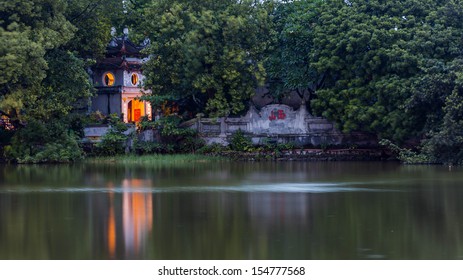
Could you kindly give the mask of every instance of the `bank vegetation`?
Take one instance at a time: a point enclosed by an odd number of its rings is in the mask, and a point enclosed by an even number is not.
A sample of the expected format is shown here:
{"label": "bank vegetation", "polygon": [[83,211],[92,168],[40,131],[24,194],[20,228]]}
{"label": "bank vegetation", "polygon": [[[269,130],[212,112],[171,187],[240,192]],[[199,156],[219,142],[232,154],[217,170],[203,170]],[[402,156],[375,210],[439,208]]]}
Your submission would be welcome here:
{"label": "bank vegetation", "polygon": [[[19,162],[48,162],[73,161],[88,156],[81,143],[82,129],[92,116],[87,115],[88,100],[94,93],[88,70],[104,53],[110,38],[111,25],[120,31],[129,26],[131,40],[138,42],[148,39],[151,43],[144,53],[151,58],[144,67],[145,85],[153,93],[142,97],[156,108],[174,106],[181,122],[199,114],[213,117],[239,115],[245,111],[257,87],[266,86],[269,90],[268,94],[276,104],[295,92],[313,115],[324,117],[336,123],[343,132],[364,132],[373,135],[401,159],[411,162],[461,164],[463,160],[463,32],[463,2],[459,0],[441,1],[317,0],[280,1],[192,0],[77,1],[65,0],[11,0],[0,3],[0,145],[3,160]],[[138,147],[152,153],[183,152],[190,149],[196,151],[200,144],[192,135],[178,135],[174,125],[169,133],[166,127],[176,122],[170,121],[146,124],[165,128],[164,137],[191,139],[182,148],[177,141],[168,146]],[[104,142],[98,153],[126,153],[110,143],[120,143],[117,128]]]}

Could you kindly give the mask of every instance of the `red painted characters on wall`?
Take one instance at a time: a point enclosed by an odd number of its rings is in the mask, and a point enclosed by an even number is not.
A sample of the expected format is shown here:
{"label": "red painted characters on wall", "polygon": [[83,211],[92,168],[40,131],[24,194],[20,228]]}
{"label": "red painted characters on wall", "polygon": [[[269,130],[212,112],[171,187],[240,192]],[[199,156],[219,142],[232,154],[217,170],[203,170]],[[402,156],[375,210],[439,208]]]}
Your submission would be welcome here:
{"label": "red painted characters on wall", "polygon": [[277,120],[284,120],[286,118],[286,114],[285,114],[284,110],[276,110],[276,109],[272,111],[269,117],[270,122],[271,121]]}

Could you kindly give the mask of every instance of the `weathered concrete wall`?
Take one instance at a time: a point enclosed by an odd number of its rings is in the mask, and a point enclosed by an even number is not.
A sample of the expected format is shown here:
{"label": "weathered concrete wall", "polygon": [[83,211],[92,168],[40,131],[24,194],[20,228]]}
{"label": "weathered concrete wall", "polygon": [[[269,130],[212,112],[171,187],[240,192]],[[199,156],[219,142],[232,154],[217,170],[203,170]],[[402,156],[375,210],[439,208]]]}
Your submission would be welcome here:
{"label": "weathered concrete wall", "polygon": [[209,144],[213,143],[228,144],[230,138],[233,133],[240,130],[250,136],[254,144],[263,144],[267,142],[290,143],[301,145],[340,145],[343,141],[344,135],[337,130],[333,124],[324,119],[311,116],[303,105],[298,110],[294,110],[290,106],[278,104],[264,106],[260,111],[252,106],[244,117],[234,118],[222,118],[214,119],[200,118],[184,123],[185,126],[198,130],[203,139]]}
{"label": "weathered concrete wall", "polygon": [[286,105],[277,105],[268,105],[264,107],[259,111],[258,111],[253,107],[249,110],[246,116],[248,120],[247,131],[253,134],[282,135],[291,134],[307,134],[309,131],[306,120],[309,116],[304,108],[295,111],[290,107]]}
{"label": "weathered concrete wall", "polygon": [[[95,125],[90,125],[84,128],[84,138],[81,140],[85,143],[88,142],[95,143],[100,142],[105,135],[110,131],[111,127],[110,125],[104,124],[99,124]],[[123,132],[124,135],[128,135],[132,134],[136,132],[136,128],[135,125],[131,124],[126,124],[127,130]]]}

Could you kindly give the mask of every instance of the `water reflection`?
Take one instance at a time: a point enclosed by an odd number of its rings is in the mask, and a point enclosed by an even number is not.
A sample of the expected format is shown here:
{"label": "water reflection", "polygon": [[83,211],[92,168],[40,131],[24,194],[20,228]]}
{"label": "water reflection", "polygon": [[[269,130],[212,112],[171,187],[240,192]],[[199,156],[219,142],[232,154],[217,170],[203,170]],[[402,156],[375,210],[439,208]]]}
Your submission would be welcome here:
{"label": "water reflection", "polygon": [[251,193],[247,199],[248,201],[247,206],[249,215],[254,222],[260,226],[271,227],[271,226],[280,225],[286,221],[294,222],[305,225],[309,222],[308,218],[309,214],[309,200],[310,196],[300,195],[293,195],[286,193],[266,193],[262,194],[258,193]]}
{"label": "water reflection", "polygon": [[463,206],[458,199],[462,196],[463,170],[459,168],[435,167],[415,167],[378,163],[278,163],[228,164],[220,164],[191,166],[187,168],[164,168],[78,165],[74,166],[0,166],[0,259],[379,259],[458,259],[463,257]]}
{"label": "water reflection", "polygon": [[[129,193],[124,191],[122,209],[123,213],[123,229],[126,254],[127,259],[139,256],[141,250],[146,247],[147,238],[152,229],[153,222],[153,218],[152,195],[150,194],[133,192]],[[151,185],[150,180],[130,179],[124,179],[122,185],[125,190],[139,188],[146,184]]]}
{"label": "water reflection", "polygon": [[[107,238],[107,248],[109,258],[114,259],[118,257],[118,252],[123,253],[124,258],[129,259],[138,258],[142,255],[153,226],[153,201],[151,193],[137,191],[152,185],[151,180],[147,180],[130,178],[124,178],[120,184],[122,192],[115,193],[116,185],[111,181],[107,182],[108,190],[108,205]],[[119,234],[123,237],[121,239],[123,244],[117,244],[117,237],[118,235],[117,226],[119,222],[123,228]],[[122,201],[120,204],[118,196],[122,193]],[[115,217],[122,217],[118,222]]]}

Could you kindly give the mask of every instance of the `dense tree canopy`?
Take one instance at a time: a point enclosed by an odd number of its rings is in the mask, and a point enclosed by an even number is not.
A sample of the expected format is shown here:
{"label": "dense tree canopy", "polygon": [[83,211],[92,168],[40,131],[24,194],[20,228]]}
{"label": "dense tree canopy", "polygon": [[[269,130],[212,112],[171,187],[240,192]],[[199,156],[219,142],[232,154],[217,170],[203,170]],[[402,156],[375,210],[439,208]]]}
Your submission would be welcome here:
{"label": "dense tree canopy", "polygon": [[416,136],[421,136],[431,127],[435,127],[442,117],[444,102],[456,86],[454,80],[460,69],[455,64],[456,60],[462,56],[462,27],[460,17],[462,10],[462,1],[428,1],[424,2],[412,0],[400,1],[339,1],[326,1],[315,30],[311,64],[320,73],[326,75],[325,87],[318,91],[318,99],[312,103],[316,112],[340,124],[344,131],[356,130],[373,132],[381,137],[387,137],[397,140],[402,140]]}
{"label": "dense tree canopy", "polygon": [[110,9],[118,9],[110,6],[120,1],[83,1],[61,0],[13,0],[0,2],[0,110],[2,115],[6,115],[20,129],[13,138],[13,148],[8,151],[18,160],[36,156],[47,158],[46,154],[51,150],[57,158],[60,154],[64,160],[70,160],[70,155],[78,155],[77,142],[70,134],[66,122],[66,116],[74,109],[87,101],[91,95],[92,87],[87,71],[88,62],[102,55],[110,37]]}
{"label": "dense tree canopy", "polygon": [[0,64],[0,110],[9,115],[14,119],[24,121],[30,118],[46,119],[53,116],[54,112],[59,112],[62,116],[67,114],[78,99],[89,97],[91,86],[86,69],[89,65],[85,59],[94,59],[102,56],[110,38],[110,30],[111,24],[117,22],[122,14],[122,2],[117,0],[102,1],[48,0],[13,0],[0,3]]}
{"label": "dense tree canopy", "polygon": [[71,24],[77,29],[72,39],[67,44],[66,48],[75,51],[83,58],[98,58],[103,56],[108,43],[111,38],[110,30],[113,26],[117,30],[122,31],[125,22],[125,18],[123,6],[123,2],[119,0],[65,0],[67,7],[65,15]]}
{"label": "dense tree canopy", "polygon": [[274,97],[279,100],[293,90],[301,97],[309,101],[316,93],[317,89],[321,87],[323,83],[324,77],[318,73],[311,65],[311,55],[313,48],[314,34],[314,30],[321,12],[323,2],[318,0],[304,1],[283,1],[275,3],[272,13],[273,24],[266,59],[267,82]]}
{"label": "dense tree canopy", "polygon": [[46,58],[46,53],[63,45],[72,38],[75,27],[65,18],[64,13],[66,7],[64,2],[59,0],[50,0],[30,1],[14,0],[12,1],[1,1],[0,6],[0,74],[0,109],[15,118],[25,116],[26,111],[34,105],[43,89],[41,82],[47,76],[48,64]]}
{"label": "dense tree canopy", "polygon": [[153,94],[150,100],[156,102],[171,100],[192,104],[190,111],[200,111],[205,110],[214,116],[223,116],[243,111],[246,103],[254,93],[256,87],[264,82],[265,74],[261,57],[263,49],[260,41],[265,35],[268,22],[268,16],[265,9],[261,8],[259,1],[236,1],[232,0],[218,1],[162,0],[164,1],[154,1],[146,9],[146,20],[144,28],[149,35],[152,43],[148,50],[151,57],[145,68],[147,76],[146,85],[152,90]]}
{"label": "dense tree canopy", "polygon": [[[200,0],[11,0],[0,2],[0,113],[26,127],[15,136],[18,150],[24,150],[38,134],[53,130],[55,134],[42,137],[28,153],[43,153],[43,145],[58,150],[77,145],[68,132],[69,124],[63,124],[64,117],[90,96],[93,89],[86,69],[104,54],[112,25],[120,32],[126,25],[132,29],[130,37],[138,43],[148,37],[151,43],[146,50],[149,59],[144,68],[146,77],[145,86],[153,93],[144,97],[156,106],[172,100],[192,115],[201,111],[215,117],[243,113],[256,87],[265,83],[277,100],[294,91],[307,101],[313,113],[333,121],[345,132],[360,131],[398,142],[423,141],[423,150],[433,161],[462,163],[463,141],[463,34],[463,1],[371,0],[311,0],[279,1],[228,0],[222,1]],[[57,146],[49,142],[59,138],[66,139]]]}

